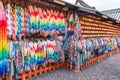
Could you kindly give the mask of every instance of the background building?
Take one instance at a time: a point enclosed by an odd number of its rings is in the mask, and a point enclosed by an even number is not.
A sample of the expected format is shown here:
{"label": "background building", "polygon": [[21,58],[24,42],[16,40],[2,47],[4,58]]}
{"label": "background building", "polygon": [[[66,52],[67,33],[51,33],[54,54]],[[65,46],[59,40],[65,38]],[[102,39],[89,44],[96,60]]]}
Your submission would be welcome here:
{"label": "background building", "polygon": [[116,9],[114,9],[110,10],[102,11],[103,13],[117,20],[120,20],[120,8]]}

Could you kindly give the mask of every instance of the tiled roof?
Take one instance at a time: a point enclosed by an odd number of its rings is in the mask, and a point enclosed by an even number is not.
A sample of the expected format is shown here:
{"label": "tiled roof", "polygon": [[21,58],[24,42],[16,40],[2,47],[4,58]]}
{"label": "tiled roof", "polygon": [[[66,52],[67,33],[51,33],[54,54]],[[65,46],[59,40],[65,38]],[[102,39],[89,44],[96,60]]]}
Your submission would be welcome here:
{"label": "tiled roof", "polygon": [[102,11],[103,13],[111,17],[120,21],[120,8],[116,9],[114,9],[110,10]]}

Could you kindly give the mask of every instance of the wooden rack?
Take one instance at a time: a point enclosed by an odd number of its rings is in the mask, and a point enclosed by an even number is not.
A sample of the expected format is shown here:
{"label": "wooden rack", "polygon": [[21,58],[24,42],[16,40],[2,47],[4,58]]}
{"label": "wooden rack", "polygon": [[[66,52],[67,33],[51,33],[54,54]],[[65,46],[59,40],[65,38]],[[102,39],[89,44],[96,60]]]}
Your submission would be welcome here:
{"label": "wooden rack", "polygon": [[[74,67],[72,69],[75,71],[79,71],[84,69],[94,64],[107,58],[112,56],[113,55],[114,55],[120,52],[120,49],[115,49],[110,52],[108,52],[97,57],[94,57],[92,58],[88,61],[79,67],[80,68],[75,67],[74,63],[72,66]],[[67,61],[65,61],[65,66],[67,67],[64,67],[70,69],[70,63]]]}
{"label": "wooden rack", "polygon": [[[50,71],[61,68],[65,65],[64,64],[63,62],[60,62],[56,64],[49,64],[43,67],[41,66],[39,66],[39,68],[33,71],[25,72],[25,71],[21,74],[20,74],[18,78],[20,79],[18,80],[24,80],[29,79],[38,75],[41,75]],[[10,80],[9,75],[7,75],[6,78],[6,80]],[[12,79],[13,80],[15,80],[14,76]],[[2,80],[1,76],[0,79],[1,80]]]}
{"label": "wooden rack", "polygon": [[83,16],[80,20],[81,27],[83,31],[82,32],[82,36],[85,37],[100,37],[115,36],[120,36],[120,27],[119,26],[114,24],[110,22],[106,22],[101,20],[103,19],[93,16]]}

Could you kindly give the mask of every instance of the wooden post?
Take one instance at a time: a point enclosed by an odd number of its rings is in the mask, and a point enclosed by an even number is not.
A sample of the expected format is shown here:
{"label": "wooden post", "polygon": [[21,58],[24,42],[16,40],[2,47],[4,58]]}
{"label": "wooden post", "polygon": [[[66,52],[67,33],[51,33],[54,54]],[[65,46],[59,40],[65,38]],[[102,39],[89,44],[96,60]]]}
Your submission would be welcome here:
{"label": "wooden post", "polygon": [[0,80],[2,80],[2,77],[0,77]]}
{"label": "wooden post", "polygon": [[28,78],[30,79],[32,74],[30,70],[28,73]]}
{"label": "wooden post", "polygon": [[22,76],[22,80],[25,80],[26,76],[26,73],[24,71],[21,76]]}

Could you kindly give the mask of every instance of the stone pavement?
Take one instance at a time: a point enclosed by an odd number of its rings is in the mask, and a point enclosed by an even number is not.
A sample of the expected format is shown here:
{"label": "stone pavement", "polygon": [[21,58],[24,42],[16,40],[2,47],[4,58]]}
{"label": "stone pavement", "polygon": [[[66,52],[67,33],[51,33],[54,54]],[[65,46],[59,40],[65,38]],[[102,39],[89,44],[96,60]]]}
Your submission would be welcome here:
{"label": "stone pavement", "polygon": [[35,77],[34,77],[29,80],[120,80],[120,54],[115,54],[117,55],[114,55],[105,60],[102,61],[93,65],[92,65],[89,67],[79,72],[75,72],[70,70],[62,69],[60,69],[48,72],[42,75]]}

